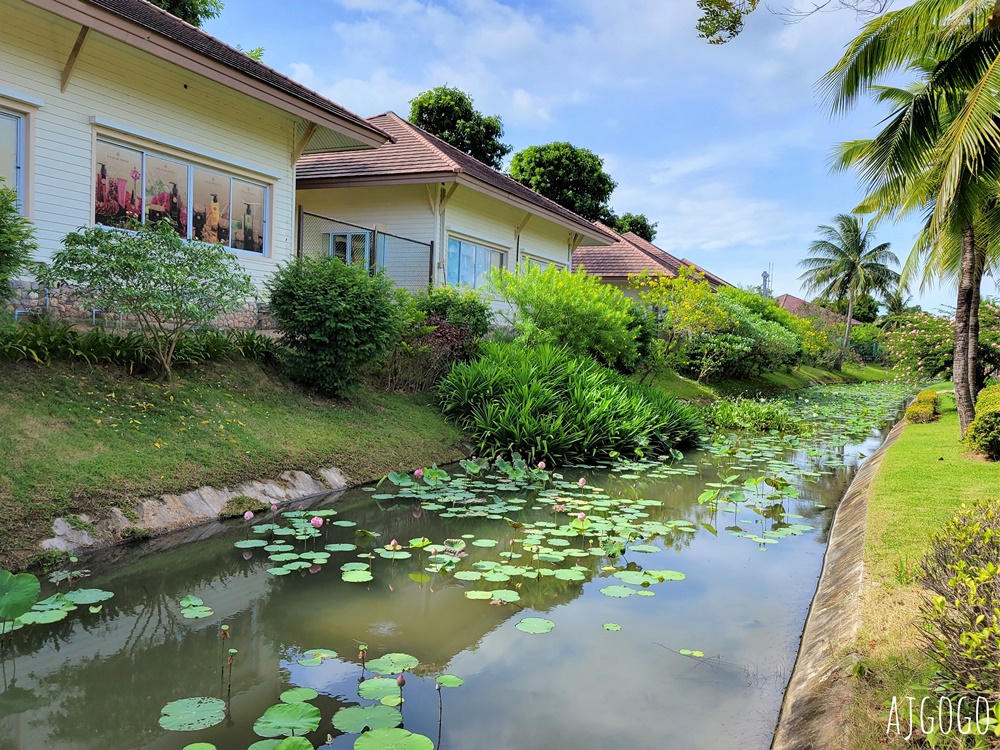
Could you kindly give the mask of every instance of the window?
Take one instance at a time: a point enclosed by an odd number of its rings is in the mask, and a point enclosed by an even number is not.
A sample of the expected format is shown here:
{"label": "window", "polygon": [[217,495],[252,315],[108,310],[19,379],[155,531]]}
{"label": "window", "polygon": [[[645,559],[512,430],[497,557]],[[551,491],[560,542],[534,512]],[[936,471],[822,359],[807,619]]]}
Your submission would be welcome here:
{"label": "window", "polygon": [[0,109],[0,176],[4,181],[4,186],[15,190],[22,205],[24,198],[24,131],[25,117],[6,110]]}
{"label": "window", "polygon": [[504,267],[506,263],[506,256],[504,252],[470,242],[449,237],[447,269],[447,282],[452,285],[462,284],[478,288],[483,287],[487,284],[489,270],[493,267]]}
{"label": "window", "polygon": [[561,270],[566,268],[565,264],[555,261],[546,259],[523,252],[522,256],[525,262],[538,267],[543,271],[547,269],[549,266],[553,266]]}
{"label": "window", "polygon": [[123,226],[131,219],[143,219],[149,222],[168,221],[181,236],[265,256],[267,241],[267,207],[268,187],[175,158],[100,139],[97,143],[96,160],[94,222],[110,226]]}
{"label": "window", "polygon": [[329,237],[329,244],[328,251],[330,256],[338,258],[348,264],[352,263],[361,264],[366,268],[370,267],[371,232],[363,230],[357,231],[347,230],[327,233]]}

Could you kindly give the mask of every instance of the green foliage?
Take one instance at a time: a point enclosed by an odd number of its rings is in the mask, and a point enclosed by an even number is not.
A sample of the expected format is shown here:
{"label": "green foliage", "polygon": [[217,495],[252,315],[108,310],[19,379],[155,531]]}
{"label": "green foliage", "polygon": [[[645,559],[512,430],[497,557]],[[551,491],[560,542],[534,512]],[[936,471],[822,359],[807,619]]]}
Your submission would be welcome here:
{"label": "green foliage", "polygon": [[800,424],[793,416],[786,402],[758,399],[735,398],[737,399],[722,399],[705,406],[702,413],[708,427],[716,431],[736,431],[765,432],[776,430],[785,433],[794,433],[800,431]]}
{"label": "green foliage", "polygon": [[283,335],[283,341],[289,348],[287,363],[294,378],[327,394],[339,397],[349,395],[360,383],[366,369],[384,359],[401,335],[402,317],[390,281],[383,274],[371,275],[361,266],[346,264],[335,258],[302,258],[281,267],[268,283],[271,310]]}
{"label": "green foliage", "polygon": [[205,22],[218,17],[223,9],[223,4],[221,0],[150,0],[157,6],[193,25],[199,27]]}
{"label": "green foliage", "polygon": [[697,6],[701,14],[696,24],[696,28],[699,37],[707,39],[710,44],[723,44],[733,39],[742,32],[744,24],[744,18],[757,7],[759,0],[697,0]]}
{"label": "green foliage", "polygon": [[966,433],[966,441],[972,449],[984,455],[992,461],[1000,460],[1000,386],[995,385],[982,389],[977,399],[975,416]]}
{"label": "green foliage", "polygon": [[626,212],[623,215],[608,217],[613,219],[611,226],[614,230],[620,234],[631,232],[641,237],[649,242],[653,241],[656,235],[657,222],[650,222],[648,218],[643,214],[634,214]]}
{"label": "green foliage", "polygon": [[455,325],[463,328],[476,338],[484,338],[488,332],[495,316],[488,302],[474,289],[452,286],[440,286],[414,295],[414,308],[428,317],[440,317]]}
{"label": "green foliage", "polygon": [[935,414],[934,406],[930,403],[917,401],[906,408],[905,415],[907,422],[912,423],[928,423],[934,420]]}
{"label": "green foliage", "polygon": [[531,146],[515,154],[510,167],[511,177],[547,198],[591,221],[606,219],[608,212],[607,203],[616,185],[614,181],[603,169],[603,160],[594,153],[566,142],[555,142],[541,146]]}
{"label": "green foliage", "polygon": [[677,445],[695,442],[703,428],[697,410],[656,389],[640,386],[589,359],[577,358],[566,351],[550,345],[530,346],[492,342],[484,343],[482,356],[470,363],[456,365],[442,382],[439,391],[442,411],[469,434],[478,451],[485,455],[516,452],[526,455],[530,464],[540,459],[565,462],[621,455],[633,456],[653,452],[665,452]]}
{"label": "green foliage", "polygon": [[[855,299],[852,318],[861,323],[874,323],[878,317],[879,302],[868,293]],[[813,301],[817,305],[840,315],[847,316],[848,302],[847,298],[835,299],[827,299],[821,298]]]}
{"label": "green foliage", "polygon": [[493,270],[490,278],[493,289],[515,312],[514,326],[521,340],[530,345],[550,344],[564,347],[574,355],[593,357],[603,364],[624,373],[634,372],[641,360],[638,338],[649,339],[648,320],[621,291],[580,270],[574,273],[552,266],[543,270],[535,264],[522,263],[514,273],[500,267]]}
{"label": "green foliage", "polygon": [[410,122],[498,171],[501,167],[503,159],[512,149],[501,141],[503,134],[503,123],[499,116],[485,116],[475,108],[471,97],[457,88],[445,86],[439,86],[422,93],[410,101]]}
{"label": "green foliage", "polygon": [[255,296],[253,284],[232,254],[223,247],[181,239],[165,221],[154,226],[142,225],[135,232],[101,227],[85,228],[66,236],[64,248],[56,253],[45,277],[51,286],[70,282],[79,285],[82,296],[96,307],[136,317],[153,350],[156,364],[164,377],[170,377],[176,347],[183,334],[196,326],[207,324],[221,314],[237,309]]}
{"label": "green foliage", "polygon": [[919,392],[916,397],[916,402],[928,404],[933,408],[935,414],[940,413],[941,400],[939,395],[936,390],[927,389]]}
{"label": "green foliage", "polygon": [[931,679],[931,688],[948,696],[973,695],[995,696],[1000,693],[1000,672],[996,669],[1000,660],[1000,503],[993,500],[970,507],[961,506],[956,515],[933,536],[930,548],[923,562],[923,578],[932,595],[921,606],[922,624],[927,652],[938,668]]}
{"label": "green foliage", "polygon": [[4,180],[0,176],[0,302],[8,297],[10,282],[28,265],[37,246],[34,240],[34,226],[28,219],[21,215],[16,192],[12,189],[4,186]]}
{"label": "green foliage", "polygon": [[[884,335],[884,342],[892,367],[902,375],[917,378],[925,378],[943,375],[945,380],[950,378],[954,359],[955,325],[953,318],[933,315],[920,310],[894,319],[895,326]],[[982,367],[988,372],[1000,368],[1000,306],[995,299],[984,299],[980,305],[979,361]]]}

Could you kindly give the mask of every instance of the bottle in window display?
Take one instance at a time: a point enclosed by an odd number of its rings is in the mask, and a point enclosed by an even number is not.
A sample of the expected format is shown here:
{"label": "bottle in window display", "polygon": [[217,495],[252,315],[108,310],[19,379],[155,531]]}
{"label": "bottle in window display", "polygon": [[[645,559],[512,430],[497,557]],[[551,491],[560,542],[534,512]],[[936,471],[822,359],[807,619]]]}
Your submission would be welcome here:
{"label": "bottle in window display", "polygon": [[253,231],[253,221],[252,204],[245,202],[245,214],[243,220],[243,249],[249,251],[256,251],[255,241]]}
{"label": "bottle in window display", "polygon": [[96,188],[96,199],[98,203],[102,203],[106,201],[107,191],[107,172],[105,163],[101,163]]}
{"label": "bottle in window display", "polygon": [[171,183],[171,190],[169,200],[169,216],[176,228],[180,228],[180,206],[179,195],[176,183]]}

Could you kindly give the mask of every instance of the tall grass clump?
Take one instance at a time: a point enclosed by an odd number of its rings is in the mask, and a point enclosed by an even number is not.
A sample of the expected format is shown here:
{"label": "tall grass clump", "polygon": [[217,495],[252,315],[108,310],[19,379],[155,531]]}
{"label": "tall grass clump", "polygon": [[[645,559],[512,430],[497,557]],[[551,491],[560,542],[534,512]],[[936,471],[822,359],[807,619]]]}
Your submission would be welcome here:
{"label": "tall grass clump", "polygon": [[703,416],[708,427],[717,431],[733,431],[766,432],[774,430],[786,433],[794,433],[800,431],[801,424],[795,419],[786,403],[771,400],[738,398],[731,400],[720,400],[703,407]]}
{"label": "tall grass clump", "polygon": [[577,358],[563,349],[550,345],[531,346],[490,342],[484,344],[479,359],[455,366],[438,387],[442,411],[470,435],[478,451],[485,455],[518,452],[534,461],[567,462],[600,458],[654,454],[697,441],[703,427],[698,411],[667,394],[633,382],[587,358]]}

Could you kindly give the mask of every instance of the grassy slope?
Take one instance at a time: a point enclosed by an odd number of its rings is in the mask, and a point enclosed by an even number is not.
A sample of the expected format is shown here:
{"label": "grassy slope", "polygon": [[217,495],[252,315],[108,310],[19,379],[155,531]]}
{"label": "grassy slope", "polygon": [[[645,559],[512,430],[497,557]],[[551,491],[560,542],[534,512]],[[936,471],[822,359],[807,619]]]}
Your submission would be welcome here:
{"label": "grassy slope", "polygon": [[827,384],[861,382],[887,380],[893,377],[893,372],[874,366],[861,366],[846,364],[840,372],[805,366],[796,367],[790,372],[779,372],[765,373],[750,380],[725,380],[714,383],[698,383],[673,373],[664,374],[654,379],[653,384],[683,399],[701,402],[711,401],[720,398],[741,395],[762,395],[773,394],[805,387],[818,383]]}
{"label": "grassy slope", "polygon": [[0,402],[0,467],[0,567],[24,558],[36,541],[48,533],[53,517],[86,512],[100,515],[116,504],[128,505],[129,498],[146,494],[187,490],[207,483],[224,484],[250,478],[271,478],[288,469],[314,470],[326,466],[339,466],[352,483],[378,478],[388,470],[440,463],[459,458],[461,434],[443,419],[427,398],[366,393],[347,403],[320,399],[278,380],[254,365],[243,361],[217,364],[183,372],[168,384],[145,381],[109,368],[55,364],[49,366],[0,364],[3,398]]}
{"label": "grassy slope", "polygon": [[858,645],[867,679],[857,681],[853,748],[886,747],[886,724],[882,714],[893,696],[918,695],[913,687],[931,667],[922,655],[915,624],[922,595],[920,586],[914,582],[915,570],[929,546],[929,536],[952,516],[958,505],[1000,496],[1000,464],[986,462],[967,453],[960,440],[953,396],[945,395],[941,420],[929,424],[908,425],[886,455],[873,483],[869,499],[865,557],[866,583]]}

